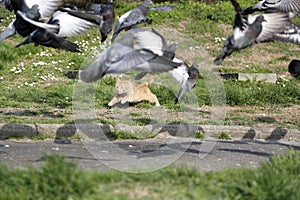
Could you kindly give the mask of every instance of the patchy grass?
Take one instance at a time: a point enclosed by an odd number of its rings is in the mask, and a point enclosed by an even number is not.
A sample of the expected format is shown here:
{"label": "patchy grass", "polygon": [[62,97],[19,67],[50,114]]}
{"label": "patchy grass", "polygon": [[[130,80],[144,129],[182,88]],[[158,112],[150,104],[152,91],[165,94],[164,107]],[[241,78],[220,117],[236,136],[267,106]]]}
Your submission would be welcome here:
{"label": "patchy grass", "polygon": [[218,133],[214,135],[213,136],[218,139],[228,140],[232,139],[232,136],[231,138],[230,133],[226,132],[221,132],[219,133]]}
{"label": "patchy grass", "polygon": [[[200,71],[202,76],[198,81],[196,87],[191,94],[186,94],[183,98],[183,104],[196,95],[196,104],[200,107],[212,106],[212,95],[214,91],[210,88],[207,72],[238,72],[261,73],[276,73],[281,77],[276,84],[252,81],[223,81],[226,97],[225,101],[227,107],[243,107],[256,106],[279,107],[287,109],[300,104],[300,79],[292,79],[287,72],[287,64],[299,54],[297,45],[281,43],[268,43],[260,44],[233,54],[225,60],[222,66],[212,66],[212,61],[215,56],[220,53],[224,40],[231,32],[235,12],[230,2],[222,1],[207,5],[202,2],[185,2],[175,3],[176,9],[168,13],[151,11],[148,16],[154,19],[151,26],[159,30],[165,31],[168,41],[174,41],[179,42],[178,55],[191,64],[194,60],[201,62]],[[111,43],[100,44],[99,29],[95,27],[86,33],[69,39],[79,44],[83,51],[79,53],[72,53],[40,46],[36,47],[32,44],[16,48],[14,47],[25,38],[16,35],[0,43],[0,96],[1,123],[68,123],[73,122],[72,113],[72,98],[75,84],[78,80],[69,80],[64,74],[64,70],[77,70],[93,59],[92,54],[99,52],[108,47]],[[160,84],[154,82],[150,87],[152,91],[158,98],[162,106],[166,110],[180,113],[186,109],[182,105],[174,104],[174,100],[177,93],[168,86]],[[107,109],[107,105],[113,97],[115,88],[115,78],[108,76],[98,82],[95,97],[95,110]],[[235,121],[240,124],[272,123],[280,126],[299,127],[299,117],[289,120],[279,120],[271,121],[266,118],[242,117],[244,116],[231,114],[225,119],[225,123],[230,124]],[[200,115],[204,118],[199,121],[199,116],[193,120],[187,115],[180,115],[181,119],[163,119],[171,123],[179,122],[184,123],[193,122],[206,124],[213,123],[209,115]],[[133,125],[146,125],[150,123],[162,121],[159,119],[144,117],[133,114],[128,122]],[[132,3],[116,2],[116,14],[119,16],[140,2]],[[9,12],[0,7],[2,20],[0,29],[2,29],[10,23],[14,16]],[[107,117],[107,113],[103,114],[99,113],[97,122],[115,125],[118,121],[113,118]],[[18,109],[28,109],[30,113],[19,115],[6,114],[5,108]],[[153,105],[143,102],[129,106],[141,110],[147,109],[152,111]],[[50,112],[57,109],[61,109],[60,113],[51,117],[38,111],[43,110]],[[253,4],[255,0],[239,3],[245,8]],[[174,118],[174,115],[169,115],[169,118]],[[148,27],[151,25],[142,25]]]}

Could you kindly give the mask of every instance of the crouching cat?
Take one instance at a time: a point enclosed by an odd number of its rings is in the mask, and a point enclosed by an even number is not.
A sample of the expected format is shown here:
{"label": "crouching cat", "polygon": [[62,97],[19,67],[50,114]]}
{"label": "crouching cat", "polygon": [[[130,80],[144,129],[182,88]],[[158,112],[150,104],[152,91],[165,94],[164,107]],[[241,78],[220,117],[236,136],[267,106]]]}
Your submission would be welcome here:
{"label": "crouching cat", "polygon": [[117,103],[119,102],[122,104],[127,103],[125,102],[134,103],[144,101],[148,101],[151,103],[155,103],[155,106],[160,106],[160,104],[157,98],[150,90],[148,86],[151,85],[147,82],[145,82],[137,86],[130,81],[128,80],[121,80],[119,76],[117,76],[116,79],[116,90],[114,98],[109,102],[108,106],[112,106]]}

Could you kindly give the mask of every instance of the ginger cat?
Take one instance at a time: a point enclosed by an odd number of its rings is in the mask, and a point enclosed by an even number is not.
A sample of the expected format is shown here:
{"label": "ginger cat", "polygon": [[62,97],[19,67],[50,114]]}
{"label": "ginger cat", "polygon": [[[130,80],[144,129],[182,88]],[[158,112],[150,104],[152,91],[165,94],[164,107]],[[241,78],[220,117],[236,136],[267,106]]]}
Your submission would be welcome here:
{"label": "ginger cat", "polygon": [[148,86],[151,85],[147,82],[145,82],[137,86],[134,85],[131,81],[127,80],[121,80],[118,75],[116,78],[116,93],[113,99],[109,102],[108,106],[112,106],[120,101],[122,105],[123,104],[127,102],[131,102],[131,103],[143,101],[143,100],[148,101],[151,103],[155,103],[155,106],[160,106],[160,104],[157,98],[150,90]]}

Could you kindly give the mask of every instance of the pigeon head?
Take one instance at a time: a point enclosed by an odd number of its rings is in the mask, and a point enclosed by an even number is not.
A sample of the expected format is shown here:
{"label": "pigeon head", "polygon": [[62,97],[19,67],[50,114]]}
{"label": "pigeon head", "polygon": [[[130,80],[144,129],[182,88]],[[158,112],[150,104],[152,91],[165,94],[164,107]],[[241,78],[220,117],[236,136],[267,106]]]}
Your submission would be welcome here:
{"label": "pigeon head", "polygon": [[143,6],[148,7],[153,3],[151,0],[145,0],[142,4]]}
{"label": "pigeon head", "polygon": [[36,4],[32,6],[30,10],[26,13],[26,17],[28,17],[30,19],[34,20],[38,20],[41,16],[39,6]]}
{"label": "pigeon head", "polygon": [[257,22],[261,22],[261,23],[265,21],[267,20],[265,20],[263,15],[259,15],[255,20]]}
{"label": "pigeon head", "polygon": [[189,79],[198,79],[198,78],[200,74],[198,69],[199,67],[198,63],[193,63],[192,65],[188,70]]}

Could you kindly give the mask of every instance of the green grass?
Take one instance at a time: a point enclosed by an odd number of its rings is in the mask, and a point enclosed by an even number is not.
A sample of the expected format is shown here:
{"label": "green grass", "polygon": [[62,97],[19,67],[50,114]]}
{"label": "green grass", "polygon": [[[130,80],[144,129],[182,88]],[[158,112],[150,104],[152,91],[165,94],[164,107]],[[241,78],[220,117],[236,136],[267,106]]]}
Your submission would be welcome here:
{"label": "green grass", "polygon": [[113,131],[107,134],[107,137],[114,140],[128,139],[139,140],[156,137],[157,133],[150,131],[146,130],[134,131],[130,132],[117,130],[118,131]]}
{"label": "green grass", "polygon": [[45,164],[37,168],[29,167],[23,169],[9,168],[4,165],[0,165],[0,185],[1,199],[77,199],[243,199],[279,200],[283,199],[296,200],[300,198],[300,153],[295,150],[291,150],[283,155],[272,156],[270,162],[263,163],[261,166],[255,169],[251,168],[232,168],[214,172],[200,173],[193,169],[183,166],[170,166],[154,172],[137,174],[114,171],[108,171],[104,172],[83,170],[76,167],[76,164],[70,162],[59,156],[52,156],[48,155],[44,157]]}
{"label": "green grass", "polygon": [[[77,81],[67,79],[63,72],[67,70],[73,70],[80,69],[83,63],[91,62],[90,55],[95,50],[103,51],[110,43],[100,44],[98,27],[96,27],[86,33],[69,39],[78,43],[83,49],[83,53],[72,53],[40,46],[36,47],[32,44],[17,48],[13,48],[24,39],[16,35],[0,43],[0,108],[23,109],[29,109],[34,111],[40,109],[51,111],[57,109],[65,109],[67,113],[62,112],[60,116],[49,118],[26,118],[26,116],[5,115],[1,117],[1,122],[14,123],[32,123],[36,122],[45,123],[65,123],[72,122],[68,115],[72,107],[73,86]],[[167,27],[174,28],[178,31],[193,39],[193,45],[211,46],[215,37],[227,37],[219,26],[221,24],[231,25],[235,14],[233,7],[229,1],[220,1],[208,5],[204,2],[182,1],[176,4],[176,9],[169,13],[151,11],[148,16],[153,18],[153,27]],[[300,103],[300,79],[283,80],[279,79],[277,84],[273,84],[251,81],[242,82],[238,81],[224,81],[224,87],[226,96],[225,103],[229,106],[250,106],[255,105],[260,106],[264,105],[287,106]],[[285,56],[274,57],[267,65],[272,65],[271,69],[254,63],[249,64],[243,69],[221,68],[217,70],[224,72],[236,72],[285,73],[286,69],[279,65],[283,61],[288,61],[300,52],[290,49],[291,45],[283,43],[270,43],[260,47],[269,51],[278,52],[282,51],[287,52]],[[209,86],[206,71],[200,65],[203,78],[199,79],[194,90],[198,106],[209,106],[215,103],[212,99],[224,98],[216,93]],[[114,94],[115,84],[115,79],[111,77],[104,77],[98,84],[95,97],[95,108],[99,109],[107,106]],[[149,87],[157,97],[163,107],[177,111],[181,111],[183,107],[174,104],[175,92],[164,86],[153,84]],[[116,15],[119,16],[139,3],[132,3],[116,2]],[[0,17],[4,18],[1,26],[6,27],[14,16],[9,12],[1,8]],[[132,105],[138,108],[152,109],[153,105],[143,102]],[[255,2],[255,0],[239,2],[244,9]],[[211,48],[208,52],[213,58],[221,49]],[[141,124],[148,124],[150,120],[142,119],[134,123]],[[249,48],[239,54],[253,53],[253,49]],[[185,24],[184,28],[177,28],[180,23]],[[99,122],[108,120],[100,117]],[[189,93],[183,99],[189,99]],[[196,60],[204,59],[196,56]]]}
{"label": "green grass", "polygon": [[228,140],[232,139],[232,136],[231,138],[230,133],[226,132],[221,132],[216,134],[215,133],[214,137],[220,139],[224,140]]}

